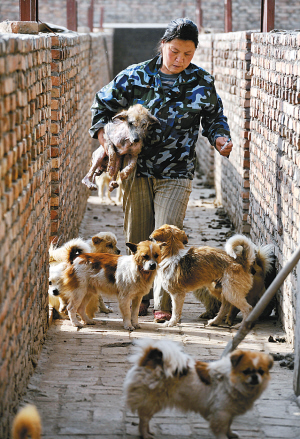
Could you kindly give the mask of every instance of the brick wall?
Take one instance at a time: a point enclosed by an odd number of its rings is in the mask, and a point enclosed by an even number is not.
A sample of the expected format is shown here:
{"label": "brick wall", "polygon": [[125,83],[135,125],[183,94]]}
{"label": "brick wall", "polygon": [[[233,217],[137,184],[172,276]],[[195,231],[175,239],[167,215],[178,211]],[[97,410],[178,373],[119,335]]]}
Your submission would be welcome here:
{"label": "brick wall", "polygon": [[0,263],[1,290],[0,301],[0,438],[5,439],[10,437],[10,422],[19,398],[36,363],[48,325],[47,311],[48,299],[48,253],[49,241],[57,236],[61,243],[76,236],[84,213],[89,192],[81,182],[89,166],[92,142],[88,133],[91,117],[90,108],[95,92],[110,80],[106,47],[111,47],[111,41],[104,42],[103,34],[70,34],[41,36],[0,34],[0,179],[0,244],[1,248]]}
{"label": "brick wall", "polygon": [[[99,28],[100,18],[100,7],[104,6],[104,24],[115,23],[167,23],[173,19],[184,15],[196,21],[196,13],[197,1],[168,0],[166,3],[159,0],[125,0],[121,2],[117,0],[94,0],[94,26]],[[260,30],[261,0],[254,0],[250,2],[245,0],[233,0],[232,5],[233,12],[232,19],[233,31]],[[276,0],[275,29],[300,29],[299,0]],[[224,32],[224,0],[201,0],[202,6],[203,26],[216,32]],[[66,26],[66,3],[59,0],[44,0],[39,2],[39,17],[41,21]],[[19,20],[19,0],[1,0],[0,9],[0,20]],[[78,5],[78,26],[88,26],[88,8],[91,2],[90,0],[79,0]]]}
{"label": "brick wall", "polygon": [[224,107],[224,113],[227,117],[234,147],[229,160],[215,153],[215,182],[217,193],[217,199],[227,211],[239,233],[249,233],[249,226],[247,219],[249,204],[249,170],[250,166],[249,151],[250,105],[250,78],[249,71],[251,54],[250,50],[251,42],[251,32],[236,32],[224,34],[216,34],[214,39],[213,62],[213,69],[216,88],[222,99]]}
{"label": "brick wall", "polygon": [[91,113],[90,108],[96,91],[109,81],[109,75],[107,49],[107,38],[100,34],[67,34],[52,36],[52,86],[51,119],[51,154],[52,160],[51,181],[51,239],[56,238],[67,240],[77,235],[82,217],[86,208],[86,203],[89,191],[81,182],[90,164],[92,140],[88,134],[91,120]]}
{"label": "brick wall", "polygon": [[87,191],[86,187],[80,183],[85,174],[90,159],[91,149],[91,143],[87,135],[87,128],[89,124],[89,107],[90,103],[89,82],[89,56],[90,40],[89,35],[66,34],[58,36],[52,36],[52,90],[51,113],[51,156],[52,160],[51,179],[51,238],[56,237],[69,239],[77,234],[79,226],[78,218],[82,218],[86,207]]}
{"label": "brick wall", "polygon": [[210,184],[215,184],[218,203],[223,205],[239,233],[249,233],[249,225],[247,220],[249,205],[249,169],[250,165],[249,156],[250,100],[250,78],[249,71],[251,54],[250,50],[251,42],[251,32],[237,32],[225,34],[201,34],[199,38],[199,45],[193,61],[214,75],[216,90],[222,99],[224,107],[224,113],[228,119],[228,123],[231,130],[231,135],[234,147],[229,160],[220,156],[200,133],[196,148],[197,156],[200,168],[205,174]]}
{"label": "brick wall", "polygon": [[51,174],[50,151],[51,62],[51,41],[49,37],[27,36],[25,37],[4,34],[0,36],[0,167],[1,171],[0,200],[0,276],[1,280],[0,309],[0,437],[4,439],[9,435],[8,420],[12,410],[17,404],[19,395],[25,387],[39,355],[47,327],[48,251],[48,241],[50,233],[50,180]]}
{"label": "brick wall", "polygon": [[[211,155],[212,147],[200,135],[197,144],[197,154],[200,168],[216,186],[217,199],[224,207],[239,232],[249,234],[256,243],[273,243],[275,251],[278,271],[284,266],[299,243],[300,189],[300,83],[299,32],[282,31],[266,34],[251,32],[241,32],[226,34],[214,34],[208,40],[205,34],[200,36],[200,43],[195,56],[194,61],[214,74],[216,87],[224,105],[224,112],[228,119],[234,145],[233,151],[229,160],[224,159],[217,153]],[[280,316],[289,341],[293,344],[294,336],[297,289],[297,278],[295,270],[285,282],[278,295]]]}
{"label": "brick wall", "polygon": [[[252,53],[251,70],[252,74],[251,99],[251,133],[250,152],[251,156],[250,187],[250,205],[249,222],[251,226],[251,235],[254,240],[274,244],[277,258],[278,269],[282,268],[298,245],[300,210],[300,61],[299,53],[300,32],[282,32],[267,34],[252,34]],[[297,277],[295,269],[284,283],[279,296],[280,304],[280,315],[290,342],[293,341],[294,332],[297,290]]]}

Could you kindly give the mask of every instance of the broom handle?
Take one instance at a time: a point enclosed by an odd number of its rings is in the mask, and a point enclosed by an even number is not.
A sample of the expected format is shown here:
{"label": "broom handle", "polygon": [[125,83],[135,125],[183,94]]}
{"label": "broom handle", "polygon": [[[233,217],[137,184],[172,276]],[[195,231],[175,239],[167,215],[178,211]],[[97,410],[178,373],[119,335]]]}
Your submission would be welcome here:
{"label": "broom handle", "polygon": [[286,278],[290,273],[296,265],[300,258],[300,245],[293,254],[290,259],[277,275],[271,284],[253,309],[249,315],[242,324],[233,339],[229,341],[222,354],[221,358],[233,351],[246,336],[254,326],[255,322],[281,286]]}

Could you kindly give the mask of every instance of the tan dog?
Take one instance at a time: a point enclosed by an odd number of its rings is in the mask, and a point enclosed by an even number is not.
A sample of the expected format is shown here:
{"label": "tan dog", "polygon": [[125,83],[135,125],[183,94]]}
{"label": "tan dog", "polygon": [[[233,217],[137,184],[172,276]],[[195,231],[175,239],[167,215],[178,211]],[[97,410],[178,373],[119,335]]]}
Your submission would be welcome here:
{"label": "tan dog", "polygon": [[[105,172],[104,172],[100,175],[95,177],[95,182],[98,188],[98,195],[101,201],[105,200],[104,199],[104,195],[107,195],[106,196],[109,201],[113,201],[111,197],[111,194],[109,190],[109,184],[111,180],[110,176]],[[120,180],[119,175],[117,179],[118,186],[116,195],[115,200],[116,203],[121,203],[123,194],[121,178]]]}
{"label": "tan dog", "polygon": [[[247,301],[253,308],[266,290],[265,283],[266,277],[271,270],[274,258],[273,249],[272,251],[273,245],[265,245],[263,246],[255,247],[255,259],[251,268],[251,272],[253,276],[253,285],[246,297]],[[200,318],[207,319],[211,319],[216,316],[219,311],[221,303],[222,288],[220,283],[215,283],[213,287],[215,291],[214,297],[207,288],[202,288],[193,292],[195,297],[204,304],[206,311],[200,315]],[[232,326],[235,318],[239,311],[239,309],[231,305],[225,322],[230,326]],[[272,311],[274,304],[272,304],[263,311],[261,318],[269,316]],[[228,248],[229,252],[233,251],[234,241],[230,241],[231,250]],[[236,252],[240,251],[236,248]]]}
{"label": "tan dog", "polygon": [[162,287],[170,294],[172,301],[172,317],[170,321],[164,323],[164,326],[174,326],[179,322],[186,293],[206,286],[212,294],[217,294],[212,286],[214,282],[222,284],[222,304],[217,317],[209,321],[209,325],[219,325],[227,314],[231,303],[241,311],[244,319],[248,316],[252,309],[245,298],[252,286],[253,280],[250,270],[255,257],[254,247],[250,240],[242,235],[235,244],[244,247],[241,256],[231,257],[225,250],[204,246],[199,248],[193,247],[186,249],[184,245],[188,242],[185,232],[174,226],[165,224],[151,234],[150,238],[161,244],[162,259],[158,272]]}
{"label": "tan dog", "polygon": [[41,420],[38,412],[35,406],[29,404],[20,409],[13,422],[12,433],[12,439],[25,439],[29,437],[33,439],[40,439],[42,431]]}
{"label": "tan dog", "polygon": [[[113,117],[111,122],[107,123],[104,128],[104,137],[108,147],[108,157],[102,145],[93,153],[92,160],[92,166],[82,181],[89,189],[97,190],[97,186],[95,183],[95,176],[100,175],[103,171],[107,171],[111,180],[109,184],[109,190],[111,191],[118,186],[117,179],[118,172],[120,172],[121,181],[128,178],[135,168],[137,161],[138,155],[141,151],[145,139],[150,127],[160,122],[144,107],[140,104],[136,104],[121,112]],[[124,160],[124,168],[123,165],[123,157],[126,156]]]}
{"label": "tan dog", "polygon": [[231,424],[235,416],[243,414],[252,407],[254,402],[266,388],[270,378],[269,371],[273,364],[273,359],[270,355],[248,351],[238,350],[219,360],[208,363],[196,360],[184,353],[177,344],[169,340],[149,340],[141,339],[135,342],[136,353],[129,360],[134,364],[125,377],[124,390],[127,404],[132,411],[138,413],[139,419],[139,432],[143,439],[152,439],[153,435],[149,428],[149,422],[154,415],[162,410],[169,408],[177,408],[185,412],[192,411],[200,414],[209,422],[210,428],[217,439],[238,438],[237,434],[231,430]]}
{"label": "tan dog", "polygon": [[[93,252],[94,253],[101,253],[120,254],[120,251],[117,246],[117,239],[114,233],[108,232],[101,232],[86,241],[81,238],[76,238],[69,241],[60,247],[54,247],[52,243],[50,244],[49,253],[50,273],[52,270],[52,273],[56,271],[53,266],[67,261],[69,258],[73,259],[80,254]],[[49,294],[49,322],[51,323],[53,319],[53,310],[56,309],[61,319],[66,319],[69,317],[66,313],[66,304],[58,294]],[[86,312],[90,319],[94,318],[96,312],[99,310],[106,313],[112,312],[112,309],[106,306],[100,293],[99,296],[92,295],[91,299],[87,305]],[[51,287],[49,291],[55,291]]]}
{"label": "tan dog", "polygon": [[[84,326],[77,320],[76,313],[82,318],[83,323],[92,324],[96,323],[85,314],[86,306],[93,295],[98,295],[98,292],[111,296],[112,295],[118,298],[119,306],[123,319],[125,329],[132,330],[139,327],[138,320],[139,307],[143,297],[150,291],[160,260],[160,246],[150,241],[143,241],[138,244],[126,243],[133,254],[124,256],[104,253],[84,253],[77,256],[73,261],[71,251],[68,263],[62,263],[50,270],[50,294],[58,294],[67,305],[68,315],[73,325],[79,327]],[[132,309],[129,308],[132,301]]]}

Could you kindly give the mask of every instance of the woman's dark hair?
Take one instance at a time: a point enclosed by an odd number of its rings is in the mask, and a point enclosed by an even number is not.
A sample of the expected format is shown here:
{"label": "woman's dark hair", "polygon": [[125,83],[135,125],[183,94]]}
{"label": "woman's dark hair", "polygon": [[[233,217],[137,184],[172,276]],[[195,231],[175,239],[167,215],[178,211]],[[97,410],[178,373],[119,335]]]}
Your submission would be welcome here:
{"label": "woman's dark hair", "polygon": [[188,18],[180,18],[173,20],[169,23],[167,28],[164,33],[163,37],[160,40],[158,46],[159,51],[160,53],[161,42],[169,42],[176,38],[183,40],[190,40],[194,42],[196,49],[198,45],[198,30],[197,26],[193,21]]}

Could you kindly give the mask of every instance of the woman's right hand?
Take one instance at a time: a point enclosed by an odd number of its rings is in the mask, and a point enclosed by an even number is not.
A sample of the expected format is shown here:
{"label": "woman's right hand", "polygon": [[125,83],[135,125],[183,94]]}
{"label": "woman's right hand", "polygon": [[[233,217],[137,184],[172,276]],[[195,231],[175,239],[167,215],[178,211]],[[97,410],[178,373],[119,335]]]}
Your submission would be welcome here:
{"label": "woman's right hand", "polygon": [[[229,156],[233,147],[233,145],[232,141],[225,137],[218,137],[216,140],[216,149],[219,151],[220,155],[224,156],[228,158],[229,158]],[[228,140],[228,144],[227,142]]]}

